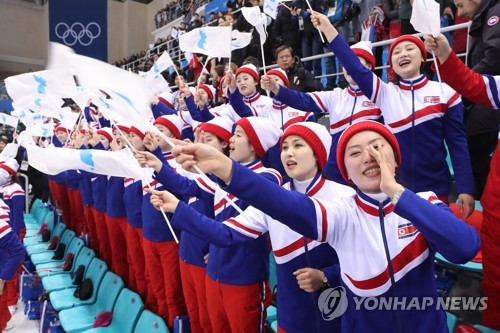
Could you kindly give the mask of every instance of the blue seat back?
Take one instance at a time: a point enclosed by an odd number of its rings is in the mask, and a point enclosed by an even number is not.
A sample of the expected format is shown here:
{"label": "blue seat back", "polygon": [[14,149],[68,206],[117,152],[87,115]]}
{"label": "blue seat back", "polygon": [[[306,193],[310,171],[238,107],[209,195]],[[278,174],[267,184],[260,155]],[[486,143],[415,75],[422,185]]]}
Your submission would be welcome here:
{"label": "blue seat back", "polygon": [[76,260],[75,260],[78,255],[84,246],[84,242],[83,240],[76,237],[74,237],[67,248],[66,255],[64,259],[65,261],[69,253],[72,253],[74,256],[72,269],[75,267],[74,264]]}
{"label": "blue seat back", "polygon": [[86,247],[83,247],[83,248],[75,258],[75,263],[73,266],[72,271],[76,271],[77,268],[81,265],[82,265],[87,268],[90,264],[90,263],[95,256],[95,252],[93,250]]}
{"label": "blue seat back", "polygon": [[163,319],[157,315],[148,310],[144,310],[141,314],[135,327],[134,333],[169,333],[169,330],[166,325]]}
{"label": "blue seat back", "polygon": [[113,312],[113,317],[111,325],[108,327],[110,331],[115,332],[132,332],[143,309],[143,303],[139,295],[124,287],[120,293]]}
{"label": "blue seat back", "polygon": [[123,280],[119,276],[112,272],[108,271],[105,275],[102,281],[97,294],[97,298],[96,305],[100,311],[112,311],[114,307],[122,289],[124,288],[124,284]]}
{"label": "blue seat back", "polygon": [[55,236],[57,236],[60,240],[63,233],[66,229],[66,225],[62,223],[58,223],[54,229],[53,228],[52,235],[52,239]]}
{"label": "blue seat back", "polygon": [[108,270],[106,263],[98,258],[94,257],[91,262],[86,271],[83,278],[87,278],[91,279],[93,286],[93,293],[90,299],[90,303],[94,303],[97,297],[97,296],[101,282],[105,274]]}
{"label": "blue seat back", "polygon": [[66,244],[66,251],[71,241],[75,236],[75,232],[71,230],[67,229],[65,229],[61,237],[59,239],[59,243],[63,243]]}

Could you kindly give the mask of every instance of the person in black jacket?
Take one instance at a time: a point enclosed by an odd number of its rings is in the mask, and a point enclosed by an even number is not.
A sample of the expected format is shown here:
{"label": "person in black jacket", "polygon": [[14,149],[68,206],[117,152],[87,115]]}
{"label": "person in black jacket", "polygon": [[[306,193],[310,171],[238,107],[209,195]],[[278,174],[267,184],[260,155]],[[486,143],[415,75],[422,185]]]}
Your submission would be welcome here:
{"label": "person in black jacket", "polygon": [[[291,19],[297,19],[300,33],[301,49],[301,54],[303,58],[321,54],[323,53],[322,42],[318,30],[312,25],[309,12],[308,13],[309,6],[306,0],[297,0],[292,3],[292,10],[297,10],[297,16],[295,16]],[[317,60],[305,62],[305,66],[309,71],[313,71],[316,76],[322,75],[321,59],[315,59]],[[308,0],[313,10],[318,12],[322,12],[322,0]]]}
{"label": "person in black jacket", "polygon": [[275,41],[279,46],[284,45],[290,46],[294,50],[296,50],[299,57],[301,56],[300,47],[300,41],[297,37],[299,34],[299,29],[298,20],[293,18],[293,16],[296,16],[296,10],[294,10],[295,15],[287,8],[283,6],[279,6],[278,12],[275,22],[274,20],[273,31],[275,37]]}
{"label": "person in black jacket", "polygon": [[319,81],[315,79],[311,72],[306,69],[298,57],[294,53],[293,49],[287,45],[282,45],[276,49],[275,54],[277,63],[280,68],[286,72],[290,83],[290,89],[292,89],[301,92],[306,92],[323,91],[323,86]]}
{"label": "person in black jacket", "polygon": [[[477,73],[495,75],[500,75],[500,32],[500,0],[456,0],[457,16],[464,16],[472,20],[469,33],[469,48],[467,66]],[[466,108],[465,121],[469,151],[471,159],[475,183],[475,197],[479,199],[482,194],[490,167],[491,154],[495,149],[497,144],[500,121],[500,114],[480,105],[463,101]]]}

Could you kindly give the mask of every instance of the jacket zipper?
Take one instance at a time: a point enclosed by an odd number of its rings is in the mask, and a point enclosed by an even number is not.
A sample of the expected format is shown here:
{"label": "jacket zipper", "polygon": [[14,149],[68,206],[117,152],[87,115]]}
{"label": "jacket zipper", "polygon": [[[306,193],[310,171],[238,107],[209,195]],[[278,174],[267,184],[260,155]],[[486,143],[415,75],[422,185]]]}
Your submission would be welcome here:
{"label": "jacket zipper", "polygon": [[[394,275],[394,271],[389,251],[388,244],[385,231],[384,218],[385,214],[383,210],[383,203],[379,203],[379,220],[382,238],[383,240],[386,257],[388,263],[388,267],[390,276],[392,293],[392,296],[395,302],[397,296],[395,280]],[[397,327],[397,331],[401,333],[403,332],[399,315],[399,311],[395,308],[396,321]]]}

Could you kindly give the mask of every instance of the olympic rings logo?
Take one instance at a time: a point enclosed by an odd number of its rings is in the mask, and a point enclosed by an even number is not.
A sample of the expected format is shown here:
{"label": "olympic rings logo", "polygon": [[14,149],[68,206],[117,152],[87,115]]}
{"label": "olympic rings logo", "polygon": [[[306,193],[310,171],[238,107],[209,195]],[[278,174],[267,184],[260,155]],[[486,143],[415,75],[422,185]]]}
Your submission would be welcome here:
{"label": "olympic rings logo", "polygon": [[89,46],[93,41],[99,37],[101,33],[101,29],[99,25],[95,22],[90,22],[85,26],[79,22],[75,22],[70,26],[63,22],[61,22],[56,25],[55,29],[55,33],[57,37],[63,40],[64,44],[68,46],[72,46],[78,43],[83,46]]}

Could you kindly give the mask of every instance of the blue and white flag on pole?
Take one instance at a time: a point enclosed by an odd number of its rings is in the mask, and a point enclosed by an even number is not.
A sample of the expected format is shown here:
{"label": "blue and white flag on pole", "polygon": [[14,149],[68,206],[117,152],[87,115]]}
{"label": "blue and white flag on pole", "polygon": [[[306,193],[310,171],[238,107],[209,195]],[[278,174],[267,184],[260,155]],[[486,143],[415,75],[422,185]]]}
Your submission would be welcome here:
{"label": "blue and white flag on pole", "polygon": [[438,37],[440,34],[440,4],[433,0],[414,0],[412,8],[412,12],[410,22],[416,31],[426,34],[430,34],[435,37]]}
{"label": "blue and white flag on pole", "polygon": [[264,7],[263,9],[265,14],[269,15],[271,18],[276,19],[279,2],[278,0],[265,0],[264,3]]}
{"label": "blue and white flag on pole", "polygon": [[186,52],[199,53],[218,58],[221,57],[228,58],[231,54],[231,43],[232,39],[231,35],[232,27],[204,27],[202,28],[198,28],[186,33],[179,37],[179,46],[182,51]]}
{"label": "blue and white flag on pole", "polygon": [[76,169],[103,175],[140,179],[143,177],[143,170],[139,165],[137,161],[128,150],[124,149],[116,152],[109,151],[86,149],[80,150],[76,149],[51,147],[41,148],[32,144],[27,144],[25,147],[27,151],[29,160],[31,166],[42,172],[50,175],[54,175],[67,170]]}
{"label": "blue and white flag on pole", "polygon": [[157,60],[153,65],[151,69],[146,73],[145,77],[150,80],[159,77],[163,71],[167,70],[169,67],[173,66],[173,62],[168,52],[164,51],[164,52]]}
{"label": "blue and white flag on pole", "polygon": [[18,118],[4,113],[0,113],[0,124],[2,124],[16,128],[17,128],[18,123],[19,119]]}

